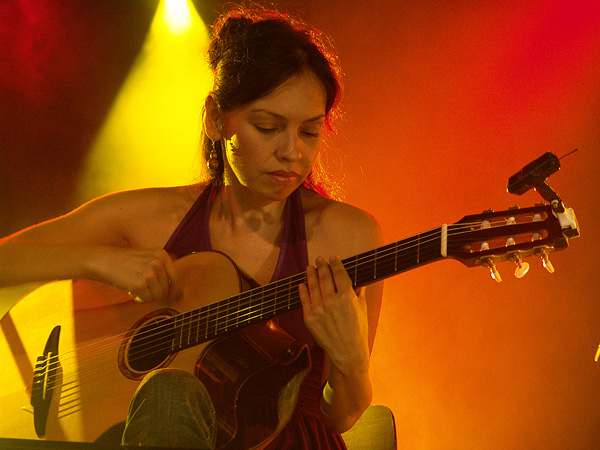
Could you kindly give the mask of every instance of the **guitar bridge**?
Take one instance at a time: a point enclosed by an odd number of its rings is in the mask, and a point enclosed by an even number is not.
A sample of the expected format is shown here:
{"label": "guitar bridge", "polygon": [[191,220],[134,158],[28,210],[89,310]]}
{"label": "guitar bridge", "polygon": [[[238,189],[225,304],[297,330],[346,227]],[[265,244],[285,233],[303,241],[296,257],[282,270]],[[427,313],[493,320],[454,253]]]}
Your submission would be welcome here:
{"label": "guitar bridge", "polygon": [[48,414],[59,366],[58,353],[58,346],[61,326],[56,326],[51,332],[45,347],[43,355],[37,358],[32,385],[31,404],[33,408],[35,431],[39,438],[45,436]]}

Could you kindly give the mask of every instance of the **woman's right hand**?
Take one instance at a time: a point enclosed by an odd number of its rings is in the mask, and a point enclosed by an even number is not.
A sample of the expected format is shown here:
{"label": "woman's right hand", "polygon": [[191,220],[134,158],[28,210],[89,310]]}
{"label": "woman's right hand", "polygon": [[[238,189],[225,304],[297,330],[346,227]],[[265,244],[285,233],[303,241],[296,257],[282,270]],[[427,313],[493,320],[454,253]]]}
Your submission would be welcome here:
{"label": "woman's right hand", "polygon": [[30,227],[0,240],[0,288],[35,282],[46,282],[69,279],[91,279],[106,283],[144,301],[167,300],[177,300],[182,290],[176,268],[170,256],[163,248],[185,211],[189,209],[189,198],[176,189],[146,189],[111,194],[91,201],[67,214]]}
{"label": "woman's right hand", "polygon": [[91,253],[91,265],[90,270],[94,278],[107,283],[119,289],[129,293],[131,297],[145,302],[162,300],[171,301],[178,300],[182,294],[181,284],[174,264],[169,254],[163,249],[137,249],[113,247],[97,247]]}

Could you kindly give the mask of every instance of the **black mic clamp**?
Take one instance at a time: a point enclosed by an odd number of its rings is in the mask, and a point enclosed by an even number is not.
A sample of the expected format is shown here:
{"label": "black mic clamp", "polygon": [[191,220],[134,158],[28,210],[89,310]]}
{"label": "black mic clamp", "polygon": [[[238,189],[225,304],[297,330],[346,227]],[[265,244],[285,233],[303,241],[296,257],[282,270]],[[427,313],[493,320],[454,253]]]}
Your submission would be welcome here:
{"label": "black mic clamp", "polygon": [[518,172],[511,176],[508,181],[507,190],[511,194],[521,195],[533,188],[545,200],[551,203],[555,212],[564,212],[564,206],[561,200],[553,189],[547,184],[547,178],[560,169],[560,162],[558,157],[551,152],[547,152],[525,166]]}

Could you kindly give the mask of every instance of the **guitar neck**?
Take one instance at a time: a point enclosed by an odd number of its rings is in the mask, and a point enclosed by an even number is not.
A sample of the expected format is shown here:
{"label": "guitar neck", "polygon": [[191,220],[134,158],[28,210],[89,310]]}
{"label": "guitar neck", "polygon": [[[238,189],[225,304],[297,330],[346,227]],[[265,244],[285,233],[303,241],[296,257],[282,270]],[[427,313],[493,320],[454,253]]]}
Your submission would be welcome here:
{"label": "guitar neck", "polygon": [[395,275],[441,259],[447,256],[447,229],[445,225],[436,229],[404,239],[346,259],[342,262],[351,278],[355,288],[365,286],[375,282],[380,281]]}
{"label": "guitar neck", "polygon": [[[243,327],[272,318],[284,313],[302,307],[297,287],[306,281],[306,273],[301,273],[247,291],[204,307],[186,312],[165,320],[169,322],[169,334],[173,333],[173,351],[179,351],[234,332]],[[447,227],[445,226],[368,251],[343,260],[343,264],[351,278],[354,287],[359,288],[426,264],[439,260],[447,256]]]}

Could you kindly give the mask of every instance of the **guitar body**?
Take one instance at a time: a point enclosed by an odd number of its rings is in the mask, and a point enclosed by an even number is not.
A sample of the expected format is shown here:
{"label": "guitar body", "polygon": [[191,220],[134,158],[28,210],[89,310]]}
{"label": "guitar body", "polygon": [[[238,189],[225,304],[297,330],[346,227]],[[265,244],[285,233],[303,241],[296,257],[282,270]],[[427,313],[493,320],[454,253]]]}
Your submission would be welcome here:
{"label": "guitar body", "polygon": [[[241,286],[239,273],[229,258],[217,252],[201,252],[179,259],[175,263],[184,285],[184,296],[176,303],[134,303],[126,294],[102,283],[84,280],[54,282],[43,286],[21,300],[0,322],[1,385],[0,390],[0,437],[37,439],[31,396],[36,360],[42,354],[52,330],[60,326],[58,342],[58,366],[47,417],[43,417],[44,427],[43,440],[92,442],[109,428],[125,420],[129,403],[140,382],[148,372],[161,367],[177,368],[196,374],[206,384],[218,412],[218,448],[233,445],[239,437],[236,433],[238,422],[247,420],[237,416],[236,402],[244,397],[244,386],[247,380],[249,387],[280,362],[300,384],[307,370],[295,364],[307,365],[308,356],[289,336],[269,322],[252,326],[213,341],[173,353],[164,353],[154,358],[138,360],[134,354],[145,346],[136,344],[140,332],[152,326],[160,319],[207,305],[239,293]],[[258,444],[269,436],[257,436]],[[290,380],[280,380],[281,388]]]}
{"label": "guitar body", "polygon": [[[270,442],[288,422],[294,410],[301,383],[308,373],[310,366],[310,357],[307,345],[296,341],[270,321],[244,329],[239,332],[212,342],[206,347],[197,365],[196,376],[203,382],[211,396],[217,416],[217,449],[248,449],[261,448]],[[255,417],[257,405],[255,401],[260,401],[260,394],[267,392],[274,402],[272,410],[277,413],[266,417]]]}

